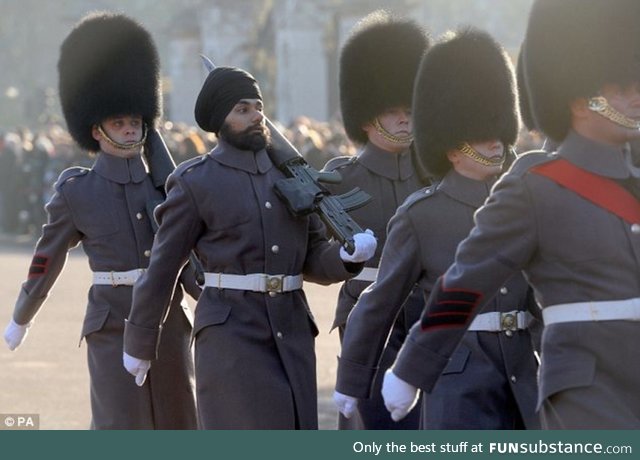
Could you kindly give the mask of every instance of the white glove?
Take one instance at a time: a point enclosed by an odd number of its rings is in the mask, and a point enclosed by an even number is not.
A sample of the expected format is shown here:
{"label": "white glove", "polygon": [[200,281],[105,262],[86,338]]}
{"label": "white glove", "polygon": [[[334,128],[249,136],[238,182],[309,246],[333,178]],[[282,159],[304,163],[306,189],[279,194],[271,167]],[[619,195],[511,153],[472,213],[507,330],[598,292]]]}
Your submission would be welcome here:
{"label": "white glove", "polygon": [[21,325],[17,324],[12,318],[4,331],[4,339],[10,351],[15,351],[23,342],[28,334],[28,331],[32,324],[32,322],[27,323],[29,324]]}
{"label": "white glove", "polygon": [[334,390],[333,399],[339,411],[344,417],[348,419],[352,417],[356,409],[358,402],[356,398],[343,394]]}
{"label": "white glove", "polygon": [[389,368],[385,373],[381,392],[387,409],[390,413],[393,421],[397,422],[403,419],[413,408],[417,402],[419,395],[418,389],[399,378]]}
{"label": "white glove", "polygon": [[135,381],[138,386],[142,386],[146,379],[147,373],[151,366],[151,361],[147,360],[143,360],[129,355],[125,352],[123,352],[123,364],[126,370],[135,377]]}
{"label": "white glove", "polygon": [[340,248],[340,256],[343,261],[355,263],[365,262],[374,256],[377,245],[377,241],[373,233],[369,228],[362,233],[358,233],[354,235],[355,250],[354,250],[353,254],[349,254],[344,248]]}

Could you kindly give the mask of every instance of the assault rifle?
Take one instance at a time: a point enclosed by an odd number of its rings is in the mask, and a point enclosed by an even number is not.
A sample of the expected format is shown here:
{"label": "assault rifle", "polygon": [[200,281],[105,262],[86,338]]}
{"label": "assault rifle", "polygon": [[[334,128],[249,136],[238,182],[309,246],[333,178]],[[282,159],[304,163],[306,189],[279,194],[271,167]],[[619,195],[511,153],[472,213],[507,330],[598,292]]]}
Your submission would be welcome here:
{"label": "assault rifle", "polygon": [[[276,193],[286,205],[289,211],[295,216],[303,216],[312,213],[316,213],[326,225],[329,231],[342,245],[348,253],[352,254],[355,249],[354,234],[363,232],[359,225],[349,216],[348,212],[363,206],[371,201],[371,196],[359,188],[355,188],[349,192],[338,196],[334,195],[321,183],[340,183],[342,179],[338,172],[320,172],[310,166],[283,134],[277,129],[269,119],[265,116],[265,123],[271,133],[271,145],[267,151],[274,165],[285,174],[288,178],[278,180],[275,184]],[[216,68],[213,62],[205,56],[201,55],[204,65],[210,73]]]}
{"label": "assault rifle", "polygon": [[[148,164],[150,177],[155,188],[159,190],[166,197],[165,183],[169,175],[175,170],[176,166],[170,152],[158,130],[154,128],[148,128],[144,150],[144,154]],[[190,252],[189,263],[195,274],[196,281],[201,287],[204,283],[204,271],[200,262],[197,258],[194,252]],[[163,201],[149,201],[146,206],[146,210],[152,225],[153,232],[156,233],[158,226],[154,216],[154,210]]]}

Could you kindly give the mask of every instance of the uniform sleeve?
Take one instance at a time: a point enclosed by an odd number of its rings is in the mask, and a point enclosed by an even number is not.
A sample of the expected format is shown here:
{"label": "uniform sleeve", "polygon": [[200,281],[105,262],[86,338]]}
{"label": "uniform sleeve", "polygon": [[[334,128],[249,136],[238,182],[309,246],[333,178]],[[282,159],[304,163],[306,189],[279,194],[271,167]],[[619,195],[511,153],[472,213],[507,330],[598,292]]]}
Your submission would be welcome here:
{"label": "uniform sleeve", "polygon": [[402,379],[428,392],[432,389],[451,355],[462,338],[469,324],[502,285],[511,275],[525,267],[534,254],[537,240],[536,224],[528,188],[520,175],[508,174],[497,183],[486,204],[479,209],[475,217],[476,225],[467,238],[458,247],[454,263],[436,283],[418,323],[414,325],[397,358],[393,368],[394,373]]}
{"label": "uniform sleeve", "polygon": [[167,314],[178,277],[203,228],[197,205],[189,190],[180,177],[170,176],[167,185],[167,199],[157,208],[156,215],[159,224],[159,228],[154,240],[149,267],[134,287],[132,308],[125,327],[124,344],[124,352],[141,359],[156,359],[162,323]]}
{"label": "uniform sleeve", "polygon": [[336,391],[359,398],[366,398],[370,396],[371,387],[388,337],[396,318],[406,299],[411,293],[422,272],[418,236],[407,213],[401,211],[394,216],[389,223],[387,240],[383,250],[376,281],[363,292],[348,318],[338,367]]}
{"label": "uniform sleeve", "polygon": [[46,206],[48,221],[43,227],[42,234],[36,245],[26,281],[22,285],[14,310],[13,319],[18,324],[26,324],[34,318],[43,304],[66,263],[68,252],[71,248],[77,246],[82,237],[81,233],[77,230],[72,218],[72,214],[61,191],[57,191]]}

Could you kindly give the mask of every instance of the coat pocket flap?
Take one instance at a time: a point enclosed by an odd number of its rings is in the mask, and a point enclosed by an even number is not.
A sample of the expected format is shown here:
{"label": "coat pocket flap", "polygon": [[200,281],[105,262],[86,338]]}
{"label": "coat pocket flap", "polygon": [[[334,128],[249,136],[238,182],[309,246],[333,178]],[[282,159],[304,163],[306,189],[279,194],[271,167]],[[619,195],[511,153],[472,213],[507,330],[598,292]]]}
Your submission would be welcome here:
{"label": "coat pocket flap", "polygon": [[443,369],[442,375],[451,374],[462,373],[465,368],[471,353],[469,349],[463,346],[459,346],[453,354],[449,360],[448,365]]}
{"label": "coat pocket flap", "polygon": [[81,339],[94,332],[96,332],[102,329],[106,321],[110,311],[111,310],[107,307],[93,310],[87,312],[84,319],[83,324],[81,335]]}
{"label": "coat pocket flap", "polygon": [[544,400],[555,394],[568,389],[589,386],[593,383],[596,369],[596,357],[586,354],[576,354],[569,360],[557,360],[546,363],[543,357],[543,364],[540,369],[540,376],[539,381],[540,389],[538,405],[538,410]]}
{"label": "coat pocket flap", "polygon": [[196,308],[196,314],[193,335],[195,337],[197,333],[206,327],[223,324],[227,321],[232,307],[228,304],[217,304],[207,308],[203,312]]}

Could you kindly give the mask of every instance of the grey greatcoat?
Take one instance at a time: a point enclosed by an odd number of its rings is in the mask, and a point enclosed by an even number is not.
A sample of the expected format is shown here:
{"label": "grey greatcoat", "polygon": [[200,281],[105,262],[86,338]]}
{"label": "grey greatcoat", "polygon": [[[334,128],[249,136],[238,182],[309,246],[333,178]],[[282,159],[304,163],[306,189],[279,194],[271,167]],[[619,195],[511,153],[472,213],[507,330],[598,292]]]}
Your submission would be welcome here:
{"label": "grey greatcoat", "polygon": [[[434,329],[429,327],[433,312],[446,308],[444,300],[464,296],[470,306],[468,322],[495,293],[506,279],[522,268],[535,292],[537,300],[543,309],[553,305],[581,302],[622,300],[640,297],[640,223],[630,223],[546,177],[532,172],[533,167],[561,158],[587,171],[618,182],[639,197],[640,181],[632,177],[620,148],[597,143],[571,132],[555,153],[533,153],[521,156],[495,187],[487,203],[476,215],[476,227],[459,248],[454,263],[444,275],[441,288],[431,299],[423,315],[424,332],[418,324],[414,326],[393,370],[401,379],[430,391],[464,331],[464,326]],[[640,345],[640,324],[636,321],[569,322],[546,325],[542,339],[542,362],[540,368],[538,406],[544,406],[543,426],[547,428],[597,429],[640,429],[640,361],[636,358]]]}
{"label": "grey greatcoat", "polygon": [[[385,151],[368,142],[356,157],[339,157],[327,163],[325,171],[338,171],[342,177],[342,183],[328,187],[336,194],[345,193],[357,186],[372,196],[372,201],[365,206],[349,213],[361,227],[373,230],[378,240],[378,244],[375,256],[364,264],[377,269],[385,240],[388,222],[408,196],[423,186],[414,169],[410,151],[396,154]],[[393,422],[382,400],[380,392],[384,371],[392,364],[401,345],[409,329],[418,318],[424,305],[422,293],[417,291],[407,300],[399,316],[383,355],[371,398],[359,401],[357,414],[349,421],[340,415],[339,424],[340,429],[417,429],[419,422],[419,408],[411,412],[406,418],[399,422]],[[352,279],[343,283],[340,290],[333,327],[339,327],[341,338],[349,315],[362,292],[372,282]]]}
{"label": "grey greatcoat", "polygon": [[[221,139],[217,147],[207,155],[181,164],[167,182],[168,198],[155,212],[160,224],[149,269],[136,287],[132,311],[125,335],[125,350],[131,355],[145,359],[155,359],[160,320],[167,306],[176,275],[186,259],[190,250],[194,249],[206,272],[243,275],[256,273],[294,275],[303,273],[305,280],[324,284],[340,281],[357,274],[361,264],[343,264],[339,257],[339,244],[330,244],[326,238],[324,226],[317,216],[294,218],[275,194],[274,183],[285,176],[272,163],[265,149],[256,153],[236,149]],[[194,333],[198,410],[203,429],[317,429],[317,390],[314,339],[318,331],[302,289],[279,294],[205,287],[196,307]]]}
{"label": "grey greatcoat", "polygon": [[[162,194],[154,188],[140,156],[130,159],[120,158],[100,152],[92,169],[72,168],[63,172],[56,185],[56,192],[47,205],[48,221],[36,246],[27,281],[23,284],[13,317],[18,324],[25,324],[34,317],[44,302],[65,264],[68,251],[81,242],[92,271],[124,271],[147,267],[154,234],[145,210],[148,202],[162,200]],[[170,300],[174,308],[164,324],[167,333],[159,345],[166,353],[149,374],[147,383],[139,389],[122,365],[123,328],[131,306],[132,286],[95,285],[90,288],[82,335],[86,339],[91,390],[92,427],[96,429],[193,429],[197,427],[196,419],[193,358],[188,346],[192,327],[191,314],[183,300],[182,289],[177,287]]]}
{"label": "grey greatcoat", "polygon": [[[338,368],[337,390],[352,396],[365,397],[370,393],[386,337],[404,300],[416,284],[428,295],[439,277],[452,262],[458,243],[466,237],[473,226],[473,214],[485,200],[494,181],[482,182],[469,179],[452,170],[439,183],[416,192],[402,205],[390,223],[377,280],[361,296],[348,321]],[[430,394],[423,394],[423,427],[429,429],[506,429],[539,427],[535,411],[537,366],[530,331],[524,330],[508,335],[504,332],[468,332],[446,367],[440,380]],[[500,292],[490,300],[483,312],[535,309],[527,284],[521,275],[502,280]],[[413,364],[417,367],[428,365],[423,360]]]}

